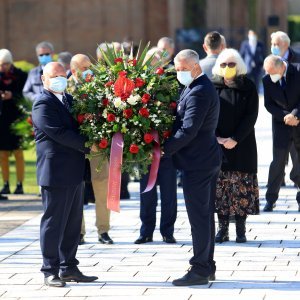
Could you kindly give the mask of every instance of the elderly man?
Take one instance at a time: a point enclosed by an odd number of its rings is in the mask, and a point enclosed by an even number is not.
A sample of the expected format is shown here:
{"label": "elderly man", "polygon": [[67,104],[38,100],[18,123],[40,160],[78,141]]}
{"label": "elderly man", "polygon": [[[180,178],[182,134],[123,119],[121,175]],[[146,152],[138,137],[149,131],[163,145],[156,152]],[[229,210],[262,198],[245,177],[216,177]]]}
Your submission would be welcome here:
{"label": "elderly man", "polygon": [[[95,197],[96,221],[96,225],[98,232],[98,239],[100,243],[107,244],[113,244],[113,241],[108,234],[110,227],[110,212],[107,208],[106,202],[107,198],[108,172],[108,162],[105,163],[101,171],[99,172],[96,171],[99,162],[98,161],[99,157],[95,157],[90,160],[86,160],[86,168],[90,168],[91,172],[91,178],[92,186],[89,187],[92,189],[91,193],[93,193]],[[82,54],[78,54],[73,56],[70,63],[72,75],[69,80],[70,92],[71,93],[76,90],[76,86],[82,83],[87,74],[91,74],[92,72],[90,69],[91,63],[90,59],[86,55]],[[86,232],[85,227],[85,222],[83,216],[81,231],[80,244],[84,244],[84,236]],[[88,188],[87,182],[85,187]]]}
{"label": "elderly man", "polygon": [[45,41],[43,41],[36,46],[36,54],[40,65],[33,69],[29,72],[27,80],[23,89],[23,95],[28,99],[33,102],[39,97],[43,90],[43,84],[41,78],[42,73],[43,75],[43,70],[46,65],[53,60],[54,49],[53,45],[49,42]]}
{"label": "elderly man", "polygon": [[219,109],[219,99],[213,85],[206,75],[202,71],[199,62],[199,56],[195,51],[187,49],[182,51],[177,54],[174,60],[177,73],[177,77],[180,83],[185,86],[178,103],[176,119],[173,130],[174,133],[164,146],[165,155],[173,155],[174,162],[178,169],[183,170],[183,189],[186,206],[191,228],[194,254],[190,261],[191,268],[185,276],[172,282],[177,286],[200,285],[206,284],[211,280],[215,280],[215,274],[216,268],[214,258],[214,238],[215,234],[214,207],[216,191],[216,182],[220,168],[222,154],[215,135],[215,131],[218,123]]}
{"label": "elderly man", "polygon": [[[273,160],[269,169],[268,186],[266,194],[266,202],[265,211],[272,211],[278,198],[281,183],[284,177],[284,167],[293,141],[299,157],[300,150],[300,128],[299,124],[300,112],[300,65],[287,64],[280,56],[270,55],[264,60],[264,68],[267,74],[263,79],[264,91],[265,107],[272,115],[273,145]],[[298,211],[300,211],[300,193],[298,189],[296,198],[298,205]],[[296,177],[293,182],[300,188],[300,178]]]}
{"label": "elderly man", "polygon": [[73,98],[64,92],[67,86],[66,72],[63,66],[57,62],[52,62],[45,66],[42,78],[44,89],[42,94],[36,100],[33,106],[32,113],[36,142],[37,162],[37,177],[41,190],[44,213],[41,220],[40,236],[43,265],[41,269],[45,277],[45,285],[56,287],[64,287],[66,282],[72,281],[81,282],[90,282],[96,280],[96,276],[86,276],[81,273],[77,266],[79,262],[76,257],[79,240],[83,206],[83,180],[85,160],[85,154],[89,153],[89,149],[85,148],[85,138],[79,134],[78,125],[70,112]]}
{"label": "elderly man", "polygon": [[58,54],[58,58],[57,61],[63,65],[65,69],[67,74],[67,78],[68,78],[72,75],[71,73],[70,66],[70,62],[72,58],[72,54],[70,52],[64,51],[65,52],[61,52]]}
{"label": "elderly man", "polygon": [[204,59],[200,60],[200,65],[203,73],[207,75],[209,79],[212,79],[212,69],[214,66],[217,58],[220,53],[225,47],[223,40],[219,32],[215,31],[211,32],[210,32],[205,36],[204,41],[203,48],[207,55]]}
{"label": "elderly man", "polygon": [[164,61],[166,62],[173,63],[172,61],[174,57],[175,47],[174,40],[168,37],[164,37],[160,38],[157,44],[157,47],[162,51],[166,51],[168,56],[164,57]]}

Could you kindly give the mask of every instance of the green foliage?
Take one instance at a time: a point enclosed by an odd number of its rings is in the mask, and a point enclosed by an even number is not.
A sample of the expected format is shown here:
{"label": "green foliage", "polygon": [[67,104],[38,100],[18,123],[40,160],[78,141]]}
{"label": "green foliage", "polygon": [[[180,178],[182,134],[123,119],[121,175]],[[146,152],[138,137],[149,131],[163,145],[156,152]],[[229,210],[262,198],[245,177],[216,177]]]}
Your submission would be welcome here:
{"label": "green foliage", "polygon": [[20,60],[22,61],[14,61],[14,65],[18,68],[28,73],[29,71],[35,67],[35,65],[31,63],[24,60]]}
{"label": "green foliage", "polygon": [[292,42],[300,42],[300,15],[292,15],[288,16],[288,34]]}

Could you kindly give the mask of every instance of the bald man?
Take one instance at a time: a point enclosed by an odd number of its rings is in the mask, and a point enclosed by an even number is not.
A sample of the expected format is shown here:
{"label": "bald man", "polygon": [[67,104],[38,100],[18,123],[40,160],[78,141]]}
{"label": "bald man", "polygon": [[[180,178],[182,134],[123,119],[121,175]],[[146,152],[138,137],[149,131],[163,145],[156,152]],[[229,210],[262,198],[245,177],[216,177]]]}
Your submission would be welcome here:
{"label": "bald man", "polygon": [[41,220],[40,231],[40,239],[43,264],[41,269],[45,277],[44,281],[46,285],[53,287],[63,287],[67,281],[88,282],[96,280],[96,276],[86,276],[81,273],[77,266],[80,262],[75,258],[79,240],[82,217],[83,201],[82,197],[85,156],[90,151],[85,146],[85,138],[79,134],[77,121],[71,116],[72,97],[64,92],[67,86],[66,71],[60,63],[52,62],[45,66],[42,79],[44,89],[33,105],[32,114],[36,142],[37,164],[37,177],[41,190],[44,213]]}
{"label": "bald man", "polygon": [[[94,196],[95,200],[96,218],[96,225],[98,233],[98,242],[105,244],[113,244],[113,241],[108,234],[110,227],[110,210],[107,209],[106,199],[107,199],[108,170],[108,161],[103,165],[101,171],[97,172],[96,170],[99,164],[99,157],[95,157],[90,160],[86,159],[87,174],[91,172],[91,178],[85,178],[85,200],[91,200],[90,198]],[[77,87],[85,80],[86,74],[90,74],[92,73],[90,69],[91,63],[89,57],[83,54],[77,54],[72,57],[70,65],[72,75],[68,81],[68,91],[71,94],[75,92]],[[84,237],[86,233],[84,217],[83,215],[80,238],[80,245],[85,243]]]}

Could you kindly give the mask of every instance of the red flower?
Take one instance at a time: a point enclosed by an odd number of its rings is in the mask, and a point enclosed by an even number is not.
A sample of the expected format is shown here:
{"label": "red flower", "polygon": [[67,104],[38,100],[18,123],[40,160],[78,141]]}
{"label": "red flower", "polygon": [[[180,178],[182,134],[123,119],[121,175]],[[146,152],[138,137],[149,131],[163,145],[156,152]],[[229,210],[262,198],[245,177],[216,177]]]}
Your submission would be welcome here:
{"label": "red flower", "polygon": [[118,73],[120,77],[126,77],[127,73],[126,71],[121,71]]}
{"label": "red flower", "polygon": [[82,124],[83,123],[85,119],[85,115],[83,114],[78,114],[77,116],[77,120],[79,124]]}
{"label": "red flower", "polygon": [[85,81],[87,82],[91,82],[92,80],[92,75],[91,74],[87,74],[86,78],[85,76]]}
{"label": "red flower", "polygon": [[86,99],[88,96],[88,94],[82,94],[81,97],[82,99]]}
{"label": "red flower", "polygon": [[129,109],[124,109],[123,112],[123,116],[127,119],[128,119],[133,115],[133,111],[130,107]]}
{"label": "red flower", "polygon": [[109,102],[110,101],[106,98],[105,97],[102,101],[103,106],[108,106]]}
{"label": "red flower", "polygon": [[171,136],[171,132],[169,131],[164,131],[163,133],[163,137],[166,139],[170,137]]}
{"label": "red flower", "polygon": [[112,81],[110,81],[106,83],[105,86],[105,87],[109,87],[113,85],[115,83]]}
{"label": "red flower", "polygon": [[133,66],[136,66],[137,62],[137,60],[135,59],[131,59],[133,60],[129,60],[128,63],[129,64]]}
{"label": "red flower", "polygon": [[120,57],[116,58],[115,57],[114,61],[116,64],[119,63],[123,63],[123,59]]}
{"label": "red flower", "polygon": [[144,135],[144,140],[146,144],[148,144],[152,142],[154,138],[151,134],[147,133],[145,134]]}
{"label": "red flower", "polygon": [[103,149],[107,148],[108,144],[108,142],[106,138],[104,138],[100,141],[99,146],[100,147],[98,148]]}
{"label": "red flower", "polygon": [[147,104],[151,97],[151,95],[149,94],[144,94],[142,97],[142,102],[145,104]]}
{"label": "red flower", "polygon": [[157,68],[155,73],[159,75],[163,75],[164,73],[164,69],[162,68]]}
{"label": "red flower", "polygon": [[143,117],[148,118],[149,117],[149,113],[148,109],[144,108],[142,108],[139,110],[139,114]]}
{"label": "red flower", "polygon": [[171,109],[176,109],[177,105],[177,103],[173,101],[173,102],[170,103],[169,106]]}
{"label": "red flower", "polygon": [[29,123],[32,127],[33,124],[31,116],[29,116],[26,121],[28,122],[26,123]]}
{"label": "red flower", "polygon": [[137,154],[139,152],[139,148],[138,145],[134,144],[131,144],[129,150],[132,154]]}
{"label": "red flower", "polygon": [[142,87],[145,83],[145,81],[144,80],[140,78],[136,78],[135,82],[135,86],[138,87]]}
{"label": "red flower", "polygon": [[115,121],[115,115],[110,113],[108,114],[107,115],[107,120],[108,122],[112,122]]}

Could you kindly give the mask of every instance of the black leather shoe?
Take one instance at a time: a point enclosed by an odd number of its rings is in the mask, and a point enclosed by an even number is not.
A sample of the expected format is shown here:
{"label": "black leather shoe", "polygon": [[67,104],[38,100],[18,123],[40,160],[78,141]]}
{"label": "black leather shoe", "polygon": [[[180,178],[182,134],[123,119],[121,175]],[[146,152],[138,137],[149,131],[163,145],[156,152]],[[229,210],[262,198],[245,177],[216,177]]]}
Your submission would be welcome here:
{"label": "black leather shoe", "polygon": [[210,275],[208,280],[211,281],[215,281],[216,279],[215,273],[214,273]]}
{"label": "black leather shoe", "polygon": [[141,236],[133,243],[137,244],[141,244],[151,242],[153,242],[153,238],[151,237]]}
{"label": "black leather shoe", "polygon": [[172,282],[173,285],[178,286],[184,286],[201,285],[205,285],[209,283],[209,277],[202,276],[190,270],[190,271],[181,278],[177,279]]}
{"label": "black leather shoe", "polygon": [[105,244],[113,244],[113,241],[108,234],[109,233],[102,233],[101,235],[100,233],[99,239],[98,239],[100,243]]}
{"label": "black leather shoe", "polygon": [[74,273],[70,273],[62,274],[60,275],[60,279],[65,282],[87,282],[92,282],[98,279],[98,277],[96,276],[87,276],[83,274],[80,272],[76,272]]}
{"label": "black leather shoe", "polygon": [[300,212],[300,203],[298,203],[298,212]]}
{"label": "black leather shoe", "polygon": [[10,194],[11,192],[10,191],[10,187],[8,182],[5,182],[3,187],[1,191],[0,190],[0,194]]}
{"label": "black leather shoe", "polygon": [[83,245],[85,243],[84,236],[85,235],[81,234],[80,235],[79,245]]}
{"label": "black leather shoe", "polygon": [[163,237],[163,242],[173,244],[171,243],[176,243],[176,238],[175,240],[174,236],[168,236],[170,237],[164,236]]}
{"label": "black leather shoe", "polygon": [[265,212],[271,212],[274,210],[272,209],[276,207],[276,204],[275,203],[267,202],[263,210]]}
{"label": "black leather shoe", "polygon": [[5,196],[0,194],[0,200],[7,200],[9,199]]}
{"label": "black leather shoe", "polygon": [[67,284],[58,277],[60,276],[54,275],[53,276],[45,277],[44,281],[45,285],[52,287],[63,287]]}
{"label": "black leather shoe", "polygon": [[14,194],[24,194],[24,192],[23,188],[22,183],[18,183],[14,192]]}

